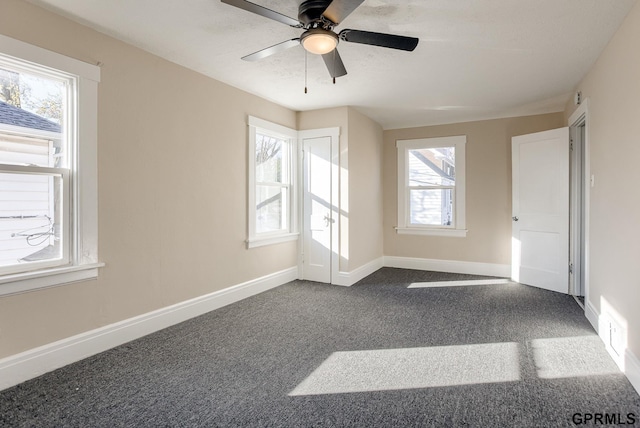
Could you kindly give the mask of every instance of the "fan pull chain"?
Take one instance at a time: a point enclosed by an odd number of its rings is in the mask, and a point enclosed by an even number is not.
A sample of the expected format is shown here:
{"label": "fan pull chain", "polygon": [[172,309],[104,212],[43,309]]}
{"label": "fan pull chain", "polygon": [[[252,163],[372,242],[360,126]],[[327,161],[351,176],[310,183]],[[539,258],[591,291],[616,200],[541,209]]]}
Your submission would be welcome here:
{"label": "fan pull chain", "polygon": [[307,52],[305,49],[305,74],[304,72],[305,80],[305,85],[304,92],[306,95],[308,91],[307,88]]}
{"label": "fan pull chain", "polygon": [[336,53],[337,49],[334,49],[333,52],[333,77],[333,83],[335,86],[336,80]]}

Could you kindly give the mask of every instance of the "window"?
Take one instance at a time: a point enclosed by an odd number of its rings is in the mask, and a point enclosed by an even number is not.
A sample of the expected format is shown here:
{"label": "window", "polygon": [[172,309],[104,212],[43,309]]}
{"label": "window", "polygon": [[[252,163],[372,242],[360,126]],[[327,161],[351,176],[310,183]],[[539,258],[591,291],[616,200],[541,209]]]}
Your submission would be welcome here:
{"label": "window", "polygon": [[74,82],[72,78],[67,78],[40,70],[30,70],[19,65],[0,61],[0,202],[0,233],[5,236],[0,237],[0,273],[6,274],[33,270],[44,267],[63,265],[69,263],[69,169],[68,130],[71,118],[66,112],[73,109],[73,99],[70,95]]}
{"label": "window", "polygon": [[432,138],[397,141],[398,159],[398,222],[397,233],[402,234],[418,234],[462,237],[466,236],[465,221],[465,152],[466,136]]}
{"label": "window", "polygon": [[249,223],[249,238],[247,242],[249,248],[297,239],[298,235],[295,221],[296,215],[296,195],[294,187],[296,173],[295,160],[297,131],[253,117],[249,117],[249,211],[248,215]]}
{"label": "window", "polygon": [[97,277],[97,198],[96,173],[97,85],[99,78],[99,68],[0,35],[0,295],[13,293]]}

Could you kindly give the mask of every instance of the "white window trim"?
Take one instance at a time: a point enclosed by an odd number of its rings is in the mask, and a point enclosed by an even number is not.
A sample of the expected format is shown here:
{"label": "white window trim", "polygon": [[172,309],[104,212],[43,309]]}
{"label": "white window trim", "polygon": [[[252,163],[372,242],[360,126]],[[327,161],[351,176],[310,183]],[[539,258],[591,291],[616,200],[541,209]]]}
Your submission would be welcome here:
{"label": "white window trim", "polygon": [[[466,197],[465,186],[466,154],[465,156],[466,136],[457,136],[403,140],[396,140],[398,166],[397,171],[397,222],[396,233],[404,235],[421,235],[455,237],[466,237],[467,231],[466,227],[465,204]],[[408,219],[409,212],[408,205],[408,154],[409,150],[424,148],[437,148],[440,147],[455,147],[455,209],[454,226],[421,226],[411,225]]]}
{"label": "white window trim", "polygon": [[[248,239],[246,240],[247,248],[252,248],[292,241],[299,239],[297,202],[298,198],[297,183],[297,149],[298,131],[252,116],[248,116],[249,137],[248,158]],[[255,185],[255,133],[261,133],[282,138],[289,141],[291,167],[289,188],[290,192],[290,205],[288,214],[290,221],[289,230],[271,233],[257,234],[255,229],[256,221],[256,212],[254,208],[256,204]]]}
{"label": "white window trim", "polygon": [[97,132],[98,84],[100,80],[100,68],[96,66],[4,36],[0,34],[0,56],[7,61],[29,62],[39,67],[47,67],[75,76],[77,84],[77,104],[76,111],[71,113],[76,116],[75,129],[71,130],[77,142],[74,158],[70,160],[70,168],[74,172],[71,182],[73,225],[74,229],[73,236],[74,241],[71,245],[71,261],[69,265],[61,267],[0,276],[0,296],[25,292],[69,283],[97,278],[99,268],[105,265],[98,261],[98,217]]}

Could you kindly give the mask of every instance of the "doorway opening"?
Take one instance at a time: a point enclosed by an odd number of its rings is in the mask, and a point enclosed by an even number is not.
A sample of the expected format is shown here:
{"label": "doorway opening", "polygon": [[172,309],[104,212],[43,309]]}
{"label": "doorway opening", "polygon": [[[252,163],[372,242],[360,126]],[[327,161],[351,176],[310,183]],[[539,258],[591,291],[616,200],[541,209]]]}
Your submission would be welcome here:
{"label": "doorway opening", "polygon": [[588,257],[587,251],[588,233],[588,196],[591,179],[588,170],[587,120],[586,101],[576,111],[569,120],[570,130],[570,261],[570,278],[569,291],[584,310],[585,305],[585,299],[588,295],[587,285]]}

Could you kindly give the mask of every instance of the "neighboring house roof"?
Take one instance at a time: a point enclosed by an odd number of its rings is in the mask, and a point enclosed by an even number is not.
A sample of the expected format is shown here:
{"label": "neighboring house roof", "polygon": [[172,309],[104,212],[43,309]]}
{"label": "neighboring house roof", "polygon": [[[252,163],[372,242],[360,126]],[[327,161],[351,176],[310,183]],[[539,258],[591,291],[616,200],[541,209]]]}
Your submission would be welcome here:
{"label": "neighboring house roof", "polygon": [[61,133],[61,126],[36,114],[27,111],[22,109],[0,101],[0,123],[21,127],[58,133]]}

